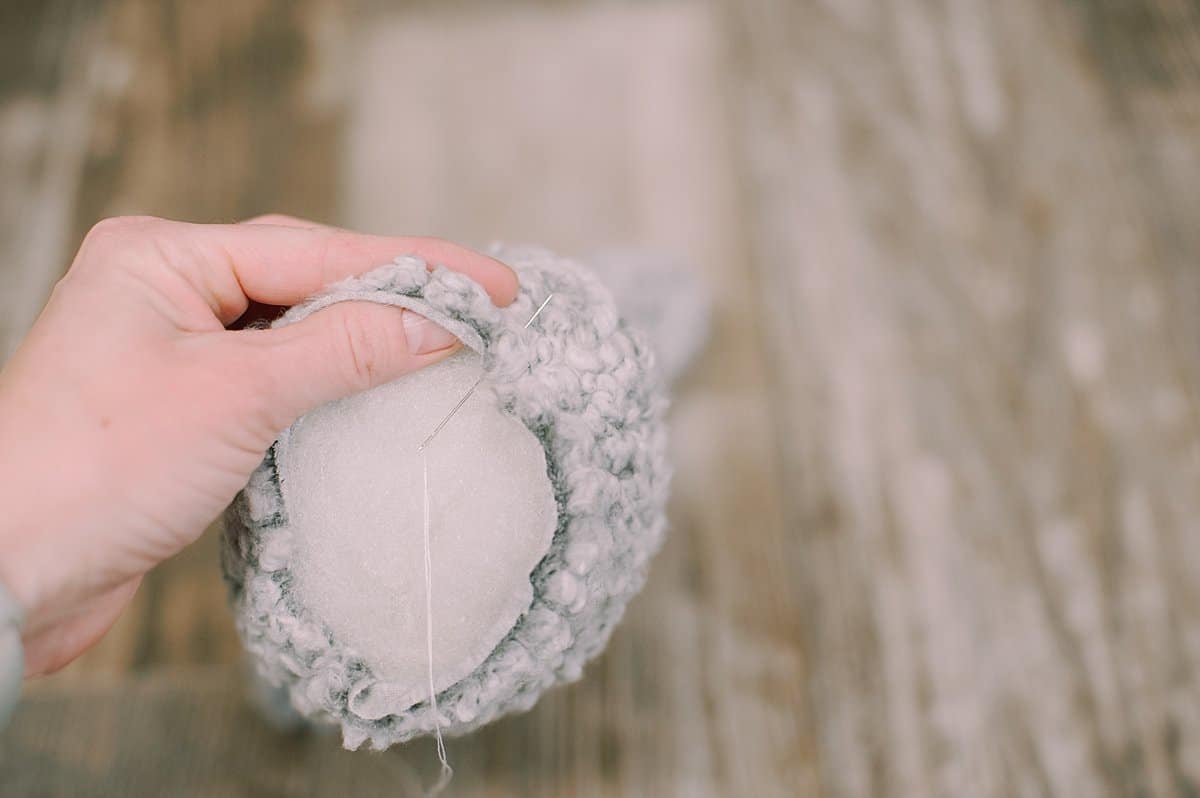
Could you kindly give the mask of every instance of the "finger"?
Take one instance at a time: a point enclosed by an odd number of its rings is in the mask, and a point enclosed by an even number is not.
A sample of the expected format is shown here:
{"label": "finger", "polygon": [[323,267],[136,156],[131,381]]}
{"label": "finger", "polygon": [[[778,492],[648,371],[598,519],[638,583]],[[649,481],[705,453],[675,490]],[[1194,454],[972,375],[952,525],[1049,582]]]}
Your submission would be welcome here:
{"label": "finger", "polygon": [[[286,310],[286,306],[272,305],[251,300],[245,312],[234,322],[226,326],[233,330],[264,326],[279,317]],[[343,228],[281,213],[266,213],[240,221],[239,224],[254,225],[271,225],[306,229],[345,230]]]}
{"label": "finger", "polygon": [[364,273],[401,255],[415,255],[431,265],[440,265],[463,274],[480,284],[498,306],[506,306],[516,297],[517,279],[512,270],[501,262],[448,241],[426,237],[394,237],[367,235],[322,226],[306,227],[300,219],[284,224],[195,224],[148,218],[112,221],[97,228],[117,236],[126,236],[155,244],[153,250],[173,267],[181,270],[224,325],[233,322],[245,311],[249,300],[280,306],[297,304],[333,282]]}
{"label": "finger", "polygon": [[445,358],[460,347],[460,342],[448,331],[412,311],[368,302],[341,302],[321,310],[295,324],[269,330],[254,330],[235,333],[237,345],[253,349],[253,369],[262,376],[262,389],[256,392],[262,398],[264,412],[276,428],[283,428],[304,413],[327,402],[397,379],[405,374]]}
{"label": "finger", "polygon": [[415,255],[431,265],[441,265],[464,274],[483,286],[498,306],[508,305],[516,297],[517,279],[511,269],[496,259],[444,240],[426,237],[390,237],[361,234],[292,218],[266,217],[282,223],[256,222],[238,225],[186,225],[201,242],[216,249],[218,254],[227,256],[246,297],[268,304],[289,305],[302,301],[330,283],[362,273],[404,254]]}
{"label": "finger", "polygon": [[[274,305],[251,300],[244,312],[233,322],[226,325],[231,331],[265,326],[280,316],[286,310],[286,306]],[[333,226],[281,213],[267,213],[241,220],[238,224],[255,225],[271,225],[302,228],[329,228]]]}

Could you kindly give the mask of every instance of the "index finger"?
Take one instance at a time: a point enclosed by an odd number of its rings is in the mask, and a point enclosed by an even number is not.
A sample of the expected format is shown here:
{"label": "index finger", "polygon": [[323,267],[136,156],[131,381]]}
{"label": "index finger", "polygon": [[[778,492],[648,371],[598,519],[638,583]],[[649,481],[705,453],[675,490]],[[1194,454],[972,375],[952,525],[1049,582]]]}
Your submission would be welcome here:
{"label": "index finger", "polygon": [[[224,324],[230,323],[243,313],[251,300],[272,305],[293,305],[306,299],[330,284],[369,271],[402,255],[414,255],[432,266],[437,264],[466,275],[484,288],[497,306],[506,306],[515,299],[518,287],[515,273],[500,261],[451,242],[429,237],[394,237],[360,234],[335,228],[272,224],[197,224],[155,219],[146,221],[146,233],[153,236],[170,265],[193,272],[187,275]],[[184,253],[180,258],[171,257],[174,252]]]}

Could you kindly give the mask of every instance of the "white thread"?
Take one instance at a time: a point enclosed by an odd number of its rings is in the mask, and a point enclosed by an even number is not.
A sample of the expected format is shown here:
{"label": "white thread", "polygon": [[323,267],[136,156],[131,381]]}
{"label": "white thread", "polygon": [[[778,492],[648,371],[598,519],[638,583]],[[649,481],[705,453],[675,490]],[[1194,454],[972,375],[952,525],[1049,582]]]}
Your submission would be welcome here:
{"label": "white thread", "polygon": [[434,719],[437,753],[441,768],[439,779],[425,795],[433,797],[439,795],[449,783],[453,776],[453,770],[448,762],[442,732],[440,715],[438,711],[434,678],[432,612],[431,537],[431,523],[428,456],[423,443],[420,448],[423,471],[423,534],[426,623],[427,667],[430,707]]}
{"label": "white thread", "polygon": [[[434,671],[433,650],[431,535],[431,521],[428,458],[427,447],[455,414],[461,409],[485,378],[481,375],[458,402],[446,415],[417,448],[422,457],[423,479],[423,538],[426,624],[427,668],[430,710],[433,716],[437,753],[441,768],[438,780],[426,794],[431,798],[440,794],[450,782],[454,772],[448,761],[442,731],[442,724],[437,705]],[[552,292],[536,310],[523,327],[528,329],[554,297]]]}

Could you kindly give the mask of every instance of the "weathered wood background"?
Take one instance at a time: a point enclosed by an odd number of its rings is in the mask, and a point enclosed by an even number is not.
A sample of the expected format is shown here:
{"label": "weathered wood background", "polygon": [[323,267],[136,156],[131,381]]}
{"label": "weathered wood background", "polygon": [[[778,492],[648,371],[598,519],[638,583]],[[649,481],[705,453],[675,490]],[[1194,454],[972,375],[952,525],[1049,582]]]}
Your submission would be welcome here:
{"label": "weathered wood background", "polygon": [[[433,233],[465,241],[534,240],[571,252],[627,243],[687,256],[718,296],[712,346],[677,392],[672,418],[677,465],[672,537],[609,650],[579,684],[551,693],[533,711],[451,744],[456,795],[1157,796],[1200,795],[1200,6],[1185,0],[971,0],[483,3],[57,1],[0,7],[0,358],[16,344],[90,223],[103,216],[137,211],[196,220],[231,220],[274,209],[380,232]],[[5,795],[416,795],[433,757],[425,743],[383,755],[346,754],[329,738],[279,736],[257,719],[240,698],[239,658],[210,535],[148,578],[133,608],[100,646],[61,674],[29,685],[25,704],[0,742],[0,791]]]}

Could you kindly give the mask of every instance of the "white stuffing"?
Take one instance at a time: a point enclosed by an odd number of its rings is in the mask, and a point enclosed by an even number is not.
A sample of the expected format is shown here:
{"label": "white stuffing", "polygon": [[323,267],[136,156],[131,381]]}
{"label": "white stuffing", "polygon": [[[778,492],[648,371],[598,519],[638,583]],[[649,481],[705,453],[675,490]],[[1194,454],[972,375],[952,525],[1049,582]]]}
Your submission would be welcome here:
{"label": "white stuffing", "polygon": [[[294,534],[293,570],[296,596],[344,642],[358,651],[380,678],[412,688],[395,700],[415,704],[428,694],[423,533],[423,472],[419,444],[471,388],[483,371],[479,355],[466,351],[380,388],[326,405],[300,420],[278,465]],[[441,431],[427,448],[430,479],[435,689],[441,691],[471,673],[498,644],[533,600],[530,573],[549,548],[558,517],[542,446],[524,425],[498,408],[494,392],[485,381]]]}

